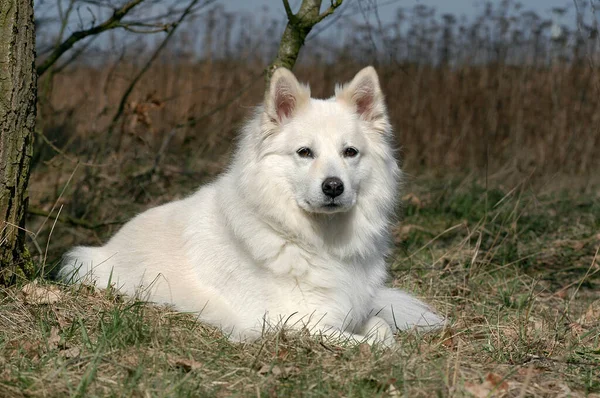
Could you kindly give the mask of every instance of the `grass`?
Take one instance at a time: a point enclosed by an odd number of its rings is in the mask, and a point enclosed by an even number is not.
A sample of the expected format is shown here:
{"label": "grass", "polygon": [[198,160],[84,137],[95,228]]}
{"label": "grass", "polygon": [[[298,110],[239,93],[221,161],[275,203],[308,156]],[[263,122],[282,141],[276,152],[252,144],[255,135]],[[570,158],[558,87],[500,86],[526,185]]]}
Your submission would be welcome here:
{"label": "grass", "polygon": [[392,284],[420,294],[453,321],[446,330],[423,335],[413,332],[397,334],[398,349],[383,351],[365,345],[341,347],[299,334],[280,332],[251,345],[232,344],[217,330],[197,322],[193,315],[134,301],[115,292],[84,287],[61,287],[48,282],[0,291],[0,396],[313,396],[318,397],[427,396],[600,396],[600,309],[598,249],[600,245],[600,203],[594,193],[539,193],[524,183],[514,187],[487,189],[472,180],[422,180],[408,185],[408,194],[404,197],[403,220],[393,229],[397,249],[391,261]]}
{"label": "grass", "polygon": [[[401,145],[405,171],[437,170],[437,176],[410,181],[405,191],[402,222],[393,228],[396,250],[390,261],[393,285],[418,293],[451,319],[450,328],[429,334],[400,333],[398,349],[384,352],[367,346],[339,347],[306,336],[280,332],[248,346],[231,344],[219,331],[197,322],[194,316],[133,301],[112,291],[59,286],[47,281],[0,290],[0,397],[45,396],[401,396],[600,396],[600,297],[599,290],[600,205],[598,185],[599,110],[598,35],[584,23],[563,44],[549,40],[551,23],[507,1],[481,8],[475,19],[440,17],[419,3],[411,10],[398,8],[397,19],[384,26],[347,22],[337,24],[339,45],[333,48],[327,39],[308,40],[295,72],[320,97],[330,96],[335,83],[348,80],[367,63],[377,65],[391,118]],[[73,244],[101,244],[125,221],[144,209],[185,195],[200,184],[213,178],[227,163],[237,129],[263,95],[262,70],[277,48],[281,26],[214,11],[187,27],[140,80],[112,134],[106,133],[125,90],[154,48],[134,45],[140,36],[105,53],[91,46],[79,62],[43,75],[39,87],[38,123],[29,192],[31,206],[28,222],[31,252],[47,272]],[[485,167],[490,177],[489,185],[474,178],[453,179],[448,176]],[[52,22],[38,26],[38,43],[55,40]],[[199,37],[206,39],[197,54]]]}

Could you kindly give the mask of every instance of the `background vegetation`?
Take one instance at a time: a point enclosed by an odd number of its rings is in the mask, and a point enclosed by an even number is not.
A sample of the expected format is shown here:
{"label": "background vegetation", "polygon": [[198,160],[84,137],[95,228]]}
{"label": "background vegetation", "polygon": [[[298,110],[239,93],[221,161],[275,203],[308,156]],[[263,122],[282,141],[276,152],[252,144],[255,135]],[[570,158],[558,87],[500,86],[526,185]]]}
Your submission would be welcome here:
{"label": "background vegetation", "polygon": [[[381,23],[375,1],[349,1],[310,35],[294,72],[320,97],[331,96],[335,83],[346,81],[365,64],[374,64],[380,74],[407,179],[402,194],[401,222],[395,228],[396,254],[391,262],[392,284],[419,293],[452,319],[451,328],[424,336],[412,333],[398,335],[401,349],[385,353],[366,347],[334,347],[307,337],[279,334],[245,347],[228,343],[218,331],[196,323],[191,316],[133,302],[113,292],[58,287],[44,284],[7,289],[0,296],[0,396],[124,395],[165,396],[205,395],[414,396],[598,396],[600,389],[600,299],[598,282],[600,235],[600,156],[599,2],[575,1],[577,20],[564,26],[522,9],[516,2],[504,1],[482,6],[475,18],[437,14],[427,7],[399,8],[394,21]],[[285,21],[226,12],[217,2],[195,13],[190,23],[184,24],[149,64],[165,35],[111,34],[79,43],[65,60],[46,72],[39,81],[38,130],[35,145],[28,226],[32,253],[48,274],[72,244],[101,244],[135,213],[189,193],[224,169],[231,153],[237,129],[263,96],[263,70],[274,56]],[[68,18],[66,7],[60,20],[39,20],[39,55],[49,54]],[[124,96],[136,76],[141,76],[130,95]]]}

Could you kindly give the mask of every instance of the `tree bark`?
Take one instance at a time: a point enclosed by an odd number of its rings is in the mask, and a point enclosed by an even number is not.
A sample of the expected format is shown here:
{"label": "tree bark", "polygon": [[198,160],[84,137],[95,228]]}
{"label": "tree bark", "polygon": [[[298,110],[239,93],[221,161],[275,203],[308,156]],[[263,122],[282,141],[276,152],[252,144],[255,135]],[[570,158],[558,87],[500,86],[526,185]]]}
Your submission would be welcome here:
{"label": "tree bark", "polygon": [[265,76],[267,90],[271,76],[278,67],[284,67],[291,70],[295,64],[302,46],[307,36],[315,25],[334,12],[334,10],[342,4],[343,0],[332,0],[329,8],[322,13],[320,11],[322,0],[303,0],[300,6],[298,13],[293,14],[288,0],[282,0],[288,17],[288,22],[280,42],[277,56],[267,69]]}
{"label": "tree bark", "polygon": [[0,0],[0,222],[0,284],[6,285],[14,282],[19,278],[28,278],[36,272],[25,246],[26,235],[25,226],[25,217],[28,201],[27,188],[29,177],[29,167],[32,154],[33,133],[35,128],[36,114],[37,77],[35,69],[35,31],[33,13],[33,0]]}

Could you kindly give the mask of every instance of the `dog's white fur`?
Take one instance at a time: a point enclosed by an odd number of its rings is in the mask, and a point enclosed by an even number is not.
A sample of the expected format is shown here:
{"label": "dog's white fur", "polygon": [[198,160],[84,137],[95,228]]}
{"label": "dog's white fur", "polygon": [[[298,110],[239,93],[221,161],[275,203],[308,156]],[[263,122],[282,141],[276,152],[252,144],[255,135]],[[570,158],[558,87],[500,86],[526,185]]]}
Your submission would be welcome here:
{"label": "dog's white fur", "polygon": [[[437,327],[444,321],[421,301],[400,290],[383,287],[387,275],[385,258],[389,251],[389,227],[398,191],[399,171],[390,143],[392,132],[377,75],[373,67],[366,67],[349,84],[336,88],[335,96],[326,100],[311,99],[309,87],[301,85],[290,71],[281,68],[275,71],[263,104],[244,128],[232,164],[224,174],[189,197],[148,210],[130,221],[103,247],[77,247],[67,253],[59,276],[66,281],[93,281],[101,288],[113,283],[122,292],[156,302],[173,304],[178,310],[198,312],[201,320],[220,327],[236,339],[254,339],[260,337],[266,326],[281,325],[343,339],[393,344],[392,332],[398,329]],[[345,192],[333,199],[324,194],[322,183],[326,177],[338,177],[343,183]],[[299,148],[310,148],[313,156],[300,156]],[[349,146],[359,151],[355,157],[344,152]]]}

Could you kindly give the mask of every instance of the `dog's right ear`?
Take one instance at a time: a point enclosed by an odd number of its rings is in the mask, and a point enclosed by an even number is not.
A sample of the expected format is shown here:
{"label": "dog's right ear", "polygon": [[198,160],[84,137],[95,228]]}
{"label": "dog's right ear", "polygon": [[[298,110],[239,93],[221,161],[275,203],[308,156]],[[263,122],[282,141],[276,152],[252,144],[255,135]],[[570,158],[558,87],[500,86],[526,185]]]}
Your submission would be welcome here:
{"label": "dog's right ear", "polygon": [[285,68],[280,68],[276,69],[270,81],[270,85],[265,98],[265,111],[271,120],[279,125],[292,117],[294,113],[310,99],[310,89],[306,85],[301,85],[291,71]]}

